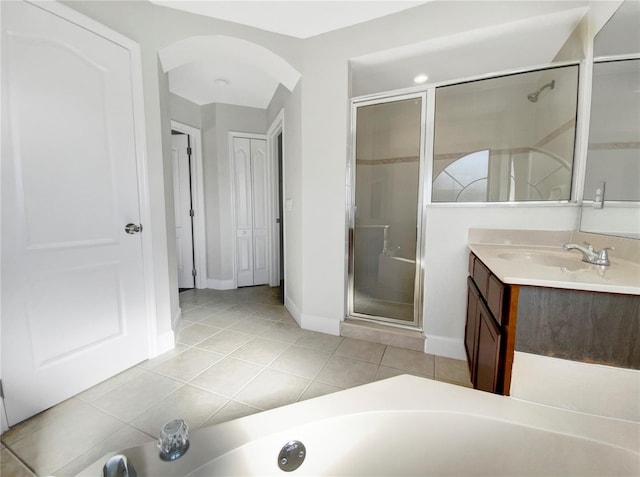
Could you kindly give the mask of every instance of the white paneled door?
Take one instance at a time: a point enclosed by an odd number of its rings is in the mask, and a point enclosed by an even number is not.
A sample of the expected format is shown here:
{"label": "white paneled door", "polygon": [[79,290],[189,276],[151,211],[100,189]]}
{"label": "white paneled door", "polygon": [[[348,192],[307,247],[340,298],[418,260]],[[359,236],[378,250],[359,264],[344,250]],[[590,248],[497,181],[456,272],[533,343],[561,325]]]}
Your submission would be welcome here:
{"label": "white paneled door", "polygon": [[195,288],[194,283],[193,239],[191,183],[188,135],[184,134],[172,134],[172,154],[173,168],[176,247],[178,271],[178,287],[183,288]]}
{"label": "white paneled door", "polygon": [[[15,424],[149,357],[148,327],[141,239],[137,152],[144,145],[136,144],[131,49],[104,36],[106,30],[58,4],[39,6],[22,2],[2,2],[2,328],[1,375],[9,424]],[[100,34],[92,32],[92,27],[100,29]]]}
{"label": "white paneled door", "polygon": [[268,180],[266,146],[266,140],[241,137],[234,137],[233,142],[235,218],[236,228],[236,259],[237,283],[239,287],[265,284],[269,283],[268,248]]}

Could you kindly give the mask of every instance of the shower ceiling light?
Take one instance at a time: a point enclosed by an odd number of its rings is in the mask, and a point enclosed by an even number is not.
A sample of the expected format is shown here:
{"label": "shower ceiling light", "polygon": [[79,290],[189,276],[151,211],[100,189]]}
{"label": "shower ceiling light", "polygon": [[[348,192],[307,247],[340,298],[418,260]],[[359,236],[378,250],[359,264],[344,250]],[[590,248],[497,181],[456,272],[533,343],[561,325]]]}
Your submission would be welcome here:
{"label": "shower ceiling light", "polygon": [[217,86],[221,87],[225,87],[230,85],[230,81],[224,78],[218,78],[214,80],[214,84]]}
{"label": "shower ceiling light", "polygon": [[422,73],[417,75],[414,77],[414,82],[417,84],[421,84],[427,81],[429,77],[426,74]]}

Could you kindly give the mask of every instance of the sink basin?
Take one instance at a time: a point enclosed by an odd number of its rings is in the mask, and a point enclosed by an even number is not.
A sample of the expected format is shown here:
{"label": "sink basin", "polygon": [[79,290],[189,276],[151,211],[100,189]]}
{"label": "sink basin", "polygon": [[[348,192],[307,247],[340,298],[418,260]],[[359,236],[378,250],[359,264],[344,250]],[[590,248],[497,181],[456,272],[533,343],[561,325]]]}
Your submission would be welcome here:
{"label": "sink basin", "polygon": [[500,253],[496,257],[510,261],[516,261],[540,266],[555,267],[570,270],[581,270],[589,268],[589,264],[582,262],[578,255],[572,256],[562,252],[544,251],[526,251],[512,251]]}

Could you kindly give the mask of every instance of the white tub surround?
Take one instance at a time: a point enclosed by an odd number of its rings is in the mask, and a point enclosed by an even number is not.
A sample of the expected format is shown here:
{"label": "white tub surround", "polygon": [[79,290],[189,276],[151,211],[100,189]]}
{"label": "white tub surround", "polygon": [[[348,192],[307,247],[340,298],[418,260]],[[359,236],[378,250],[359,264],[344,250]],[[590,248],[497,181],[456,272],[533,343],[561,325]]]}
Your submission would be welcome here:
{"label": "white tub surround", "polygon": [[560,408],[619,419],[640,422],[640,370],[629,369],[578,362],[516,351],[513,366],[510,395],[514,398]]}
{"label": "white tub surround", "polygon": [[[575,250],[571,251],[564,250],[563,245],[567,243],[581,243],[592,234],[579,234],[569,231],[564,232],[488,230],[472,229],[469,232],[469,248],[504,284],[535,286],[611,293],[640,295],[640,262],[634,255],[634,241],[640,248],[640,241],[622,238],[606,240],[596,238],[600,243],[592,242],[596,249],[608,246],[613,242],[620,243],[610,254],[611,266],[603,267],[583,262],[581,253]],[[573,241],[580,237],[581,241]]]}
{"label": "white tub surround", "polygon": [[[348,475],[352,476],[395,475],[486,475],[500,476],[579,475],[638,475],[640,471],[640,426],[633,422],[578,413],[517,400],[413,376],[403,375],[257,414],[193,432],[190,447],[185,456],[174,462],[161,462],[155,442],[122,451],[140,475],[166,476],[261,475],[283,475],[276,462],[282,446],[295,438],[306,446],[306,459],[292,475]],[[98,475],[107,455],[78,475]]]}

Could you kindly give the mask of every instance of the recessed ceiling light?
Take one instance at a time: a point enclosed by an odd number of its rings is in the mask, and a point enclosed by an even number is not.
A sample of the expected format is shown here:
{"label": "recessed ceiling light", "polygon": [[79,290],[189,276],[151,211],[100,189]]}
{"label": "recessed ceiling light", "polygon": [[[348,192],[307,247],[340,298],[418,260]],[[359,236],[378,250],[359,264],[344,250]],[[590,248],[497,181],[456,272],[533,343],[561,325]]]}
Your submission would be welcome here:
{"label": "recessed ceiling light", "polygon": [[429,77],[426,74],[422,73],[423,74],[419,74],[414,77],[414,81],[416,84],[420,84],[425,82],[427,81]]}
{"label": "recessed ceiling light", "polygon": [[217,86],[221,87],[225,87],[230,85],[230,81],[224,78],[218,78],[214,80],[214,84]]}

